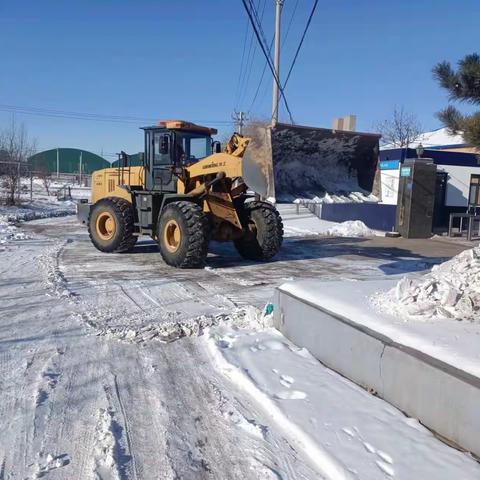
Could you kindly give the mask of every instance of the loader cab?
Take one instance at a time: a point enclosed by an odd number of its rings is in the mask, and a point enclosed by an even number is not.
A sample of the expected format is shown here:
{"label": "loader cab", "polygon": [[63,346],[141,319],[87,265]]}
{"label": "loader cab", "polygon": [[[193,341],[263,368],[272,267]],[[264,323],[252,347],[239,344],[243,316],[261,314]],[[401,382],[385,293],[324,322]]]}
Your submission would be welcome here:
{"label": "loader cab", "polygon": [[217,134],[216,130],[181,121],[159,122],[158,126],[144,127],[145,137],[145,154],[144,158],[145,168],[145,186],[147,190],[156,190],[164,192],[177,192],[177,179],[174,173],[183,167],[196,162],[212,154],[212,150],[217,144],[212,141],[211,134]]}

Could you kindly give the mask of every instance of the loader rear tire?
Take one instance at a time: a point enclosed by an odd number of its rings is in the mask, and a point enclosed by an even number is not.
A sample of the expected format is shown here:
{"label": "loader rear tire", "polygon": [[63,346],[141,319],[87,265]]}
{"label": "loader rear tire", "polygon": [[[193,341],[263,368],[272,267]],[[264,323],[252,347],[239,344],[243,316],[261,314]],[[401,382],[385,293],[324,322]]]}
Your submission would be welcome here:
{"label": "loader rear tire", "polygon": [[203,267],[208,253],[209,233],[209,224],[206,216],[199,205],[189,201],[177,201],[169,204],[162,210],[158,224],[157,235],[161,256],[167,264],[179,268],[199,268]]}
{"label": "loader rear tire", "polygon": [[124,199],[116,197],[108,197],[98,201],[92,208],[90,214],[88,224],[88,230],[91,241],[98,250],[109,253],[118,253],[127,252],[133,249],[138,237],[134,233],[134,212],[132,204]]}
{"label": "loader rear tire", "polygon": [[274,257],[280,249],[283,239],[283,224],[280,215],[274,205],[267,202],[258,201],[254,201],[245,204],[240,214],[242,222],[244,226],[244,236],[234,242],[236,248],[242,257],[246,259],[258,261],[267,261]]}

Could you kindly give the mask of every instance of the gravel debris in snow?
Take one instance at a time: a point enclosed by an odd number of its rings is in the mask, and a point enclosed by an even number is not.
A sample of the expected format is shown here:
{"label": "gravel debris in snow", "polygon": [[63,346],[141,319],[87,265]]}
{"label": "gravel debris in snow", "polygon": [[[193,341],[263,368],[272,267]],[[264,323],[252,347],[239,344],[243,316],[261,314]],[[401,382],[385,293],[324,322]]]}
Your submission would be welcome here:
{"label": "gravel debris in snow", "polygon": [[142,344],[154,340],[168,343],[184,337],[201,336],[207,328],[224,324],[241,328],[247,328],[255,330],[271,327],[273,320],[273,314],[266,314],[254,306],[238,307],[232,311],[210,315],[201,315],[185,320],[167,320],[155,318],[151,318],[139,324],[135,323],[120,326],[108,325],[108,319],[99,310],[93,310],[82,315],[82,319],[94,332],[98,336],[106,336],[130,343]]}
{"label": "gravel debris in snow", "polygon": [[395,287],[389,291],[379,293],[372,298],[372,303],[380,310],[398,315],[422,319],[446,319],[467,320],[480,322],[480,245],[463,252],[444,263],[433,267],[430,273],[416,279],[405,277],[401,279]]}

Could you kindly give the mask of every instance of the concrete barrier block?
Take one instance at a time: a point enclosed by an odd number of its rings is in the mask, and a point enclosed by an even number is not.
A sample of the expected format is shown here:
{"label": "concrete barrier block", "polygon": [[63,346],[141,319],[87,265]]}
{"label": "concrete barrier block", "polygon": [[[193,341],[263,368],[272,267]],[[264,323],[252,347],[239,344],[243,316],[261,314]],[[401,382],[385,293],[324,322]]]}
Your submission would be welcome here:
{"label": "concrete barrier block", "polygon": [[[344,290],[338,288],[339,282],[325,282],[315,286],[309,282],[302,289],[283,286],[276,290],[274,312],[275,325],[284,335],[298,346],[307,348],[320,362],[358,384],[377,393],[381,397],[407,414],[418,419],[426,426],[457,445],[480,457],[480,377],[436,355],[435,344],[428,348],[428,338],[416,342],[413,335],[398,335],[401,340],[411,338],[411,342],[399,342],[394,335],[386,335],[385,331],[396,332],[386,324],[377,329],[371,324],[365,325],[369,309],[364,298],[360,301],[359,290],[369,291],[368,282],[360,282],[363,288],[346,295]],[[421,349],[408,345],[426,344],[427,353]],[[378,282],[372,282],[371,291],[378,289]],[[470,365],[472,371],[476,371],[474,363],[464,363]],[[347,302],[349,307],[345,309],[340,307]]]}

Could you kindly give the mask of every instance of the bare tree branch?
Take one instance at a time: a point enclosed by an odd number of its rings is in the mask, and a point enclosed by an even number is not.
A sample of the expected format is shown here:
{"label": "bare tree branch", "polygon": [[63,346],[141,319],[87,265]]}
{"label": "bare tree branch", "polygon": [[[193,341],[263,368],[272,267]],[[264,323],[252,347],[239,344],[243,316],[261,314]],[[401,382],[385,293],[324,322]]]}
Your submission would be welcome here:
{"label": "bare tree branch", "polygon": [[28,170],[28,159],[35,151],[35,141],[29,139],[25,126],[22,124],[18,125],[13,118],[10,126],[0,132],[0,163],[0,176],[2,180],[2,185],[6,190],[6,195],[5,202],[9,205],[13,205],[18,202],[20,190],[20,183],[22,176],[25,176]]}
{"label": "bare tree branch", "polygon": [[381,122],[376,127],[377,131],[382,134],[382,144],[390,144],[395,147],[400,148],[407,147],[417,140],[423,131],[422,127],[416,116],[414,114],[406,112],[403,107],[399,108],[395,107],[393,113],[392,118]]}

